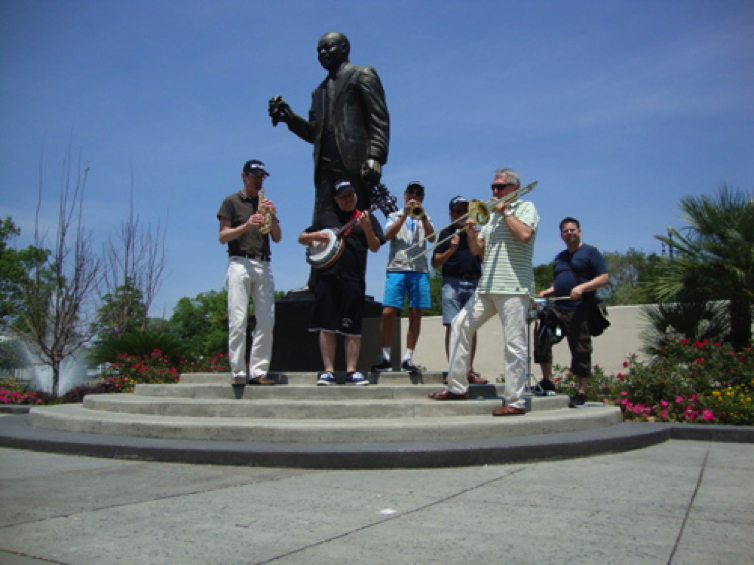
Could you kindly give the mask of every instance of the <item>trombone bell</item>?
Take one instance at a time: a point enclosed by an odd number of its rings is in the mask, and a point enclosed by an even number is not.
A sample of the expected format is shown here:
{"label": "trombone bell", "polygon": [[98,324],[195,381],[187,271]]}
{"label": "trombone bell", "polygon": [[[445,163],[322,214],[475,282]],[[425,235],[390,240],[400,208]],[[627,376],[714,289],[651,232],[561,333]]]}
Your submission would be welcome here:
{"label": "trombone bell", "polygon": [[470,200],[468,207],[468,217],[472,219],[473,222],[478,225],[486,225],[489,221],[490,217],[490,213],[485,203],[478,199]]}

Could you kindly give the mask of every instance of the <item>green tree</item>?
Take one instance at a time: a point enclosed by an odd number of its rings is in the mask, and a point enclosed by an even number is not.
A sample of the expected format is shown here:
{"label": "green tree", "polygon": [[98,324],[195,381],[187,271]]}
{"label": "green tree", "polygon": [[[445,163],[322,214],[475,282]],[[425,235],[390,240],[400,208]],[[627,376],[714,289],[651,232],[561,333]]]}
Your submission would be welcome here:
{"label": "green tree", "polygon": [[654,253],[650,254],[630,248],[626,253],[614,252],[604,252],[603,254],[610,279],[609,285],[604,289],[603,293],[610,303],[615,305],[634,304],[647,304],[653,302],[651,285],[662,273],[663,258]]}
{"label": "green tree", "polygon": [[553,263],[548,263],[535,266],[533,267],[535,283],[535,293],[537,293],[548,288],[553,283]]}
{"label": "green tree", "polygon": [[95,327],[99,340],[103,340],[115,337],[119,338],[129,333],[134,333],[145,330],[147,326],[147,310],[141,290],[137,288],[132,279],[127,278],[125,284],[115,289],[112,294],[108,293],[101,298],[103,302],[97,312],[97,319]]}
{"label": "green tree", "polygon": [[22,250],[17,250],[9,246],[9,241],[21,234],[20,230],[15,224],[10,217],[0,220],[0,329],[8,327],[18,313],[23,296],[22,288],[30,284],[29,272],[46,261],[50,252],[33,246],[29,246]]}
{"label": "green tree", "polygon": [[199,294],[193,298],[183,297],[177,302],[170,319],[170,323],[173,330],[186,344],[189,358],[193,360],[203,357],[213,356],[217,353],[228,353],[228,345],[227,290],[211,291]]}
{"label": "green tree", "polygon": [[738,350],[751,345],[752,303],[754,299],[754,196],[751,192],[733,191],[727,185],[723,185],[712,195],[688,196],[679,201],[683,218],[689,225],[681,230],[670,229],[670,237],[654,236],[674,248],[675,258],[666,262],[666,270],[652,288],[660,299],[687,302],[723,300],[728,301],[728,315],[730,323],[729,341]]}

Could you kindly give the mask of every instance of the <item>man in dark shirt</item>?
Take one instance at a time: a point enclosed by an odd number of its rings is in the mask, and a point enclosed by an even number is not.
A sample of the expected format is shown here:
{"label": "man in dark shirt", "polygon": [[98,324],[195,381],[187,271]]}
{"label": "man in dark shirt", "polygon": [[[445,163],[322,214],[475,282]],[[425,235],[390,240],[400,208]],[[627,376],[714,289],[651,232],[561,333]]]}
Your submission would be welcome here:
{"label": "man in dark shirt", "polygon": [[334,368],[334,358],[337,341],[336,334],[342,334],[344,338],[347,374],[346,384],[368,385],[369,381],[357,370],[361,341],[361,332],[366,284],[367,251],[377,252],[386,241],[379,222],[367,211],[357,210],[358,199],[353,187],[348,181],[341,181],[335,185],[333,192],[337,210],[328,212],[315,219],[312,225],[299,235],[298,242],[306,246],[328,245],[334,239],[333,232],[343,249],[339,257],[328,266],[318,270],[314,291],[314,306],[309,330],[319,332],[319,342],[324,368],[317,381],[318,385],[335,385]]}
{"label": "man in dark shirt", "polygon": [[[442,315],[445,328],[445,343],[446,359],[449,355],[449,346],[451,323],[454,317],[475,293],[481,274],[481,259],[470,251],[468,240],[468,230],[472,230],[472,237],[476,237],[479,230],[474,226],[463,221],[456,223],[459,219],[468,215],[468,200],[461,196],[455,196],[449,203],[450,218],[453,222],[450,226],[442,230],[438,239],[441,243],[434,249],[431,262],[433,269],[442,268]],[[476,332],[472,338],[468,376],[469,384],[486,384],[487,380],[481,378],[473,369],[473,365],[477,344]]]}
{"label": "man in dark shirt", "polygon": [[219,221],[219,243],[227,244],[229,259],[226,275],[226,286],[228,294],[229,336],[229,355],[232,384],[242,385],[247,383],[246,350],[246,331],[248,320],[249,296],[253,297],[256,322],[250,355],[249,384],[271,385],[275,382],[267,377],[272,350],[274,319],[274,281],[270,264],[271,259],[270,238],[276,243],[281,240],[282,234],[273,203],[263,197],[263,181],[268,174],[263,163],[258,160],[251,160],[245,163],[241,175],[244,186],[242,190],[225,198],[217,214]]}
{"label": "man in dark shirt", "polygon": [[[589,327],[589,312],[596,300],[595,291],[608,284],[609,278],[603,256],[596,248],[581,241],[580,221],[568,216],[559,224],[561,236],[567,247],[554,258],[554,282],[552,286],[539,293],[539,297],[568,297],[570,300],[557,300],[554,305],[554,310],[564,330],[572,357],[570,370],[579,380],[577,393],[571,397],[569,406],[582,409],[587,403],[586,390],[591,371],[592,338]],[[535,348],[534,362],[541,364],[543,379],[537,386],[543,391],[556,390],[552,380],[552,347],[546,345],[539,350]],[[536,339],[535,345],[540,345]]]}

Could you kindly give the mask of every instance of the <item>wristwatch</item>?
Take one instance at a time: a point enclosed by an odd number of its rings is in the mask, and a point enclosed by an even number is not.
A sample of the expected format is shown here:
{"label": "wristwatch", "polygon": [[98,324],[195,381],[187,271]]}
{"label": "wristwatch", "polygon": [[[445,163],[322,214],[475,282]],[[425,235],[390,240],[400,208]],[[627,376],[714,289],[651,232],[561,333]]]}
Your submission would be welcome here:
{"label": "wristwatch", "polygon": [[514,215],[514,212],[510,210],[505,212],[502,214],[506,217],[510,217]]}

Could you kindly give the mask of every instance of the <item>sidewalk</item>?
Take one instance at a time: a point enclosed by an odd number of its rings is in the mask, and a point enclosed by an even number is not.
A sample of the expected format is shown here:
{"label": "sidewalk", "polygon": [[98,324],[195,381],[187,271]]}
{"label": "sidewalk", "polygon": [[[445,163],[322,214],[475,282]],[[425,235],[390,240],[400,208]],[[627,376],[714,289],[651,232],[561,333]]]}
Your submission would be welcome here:
{"label": "sidewalk", "polygon": [[0,562],[4,565],[94,565],[344,564],[515,563],[632,564],[751,564],[754,550],[754,444],[672,440],[659,445],[625,453],[551,462],[424,470],[327,471],[175,464],[88,458],[0,448]]}

